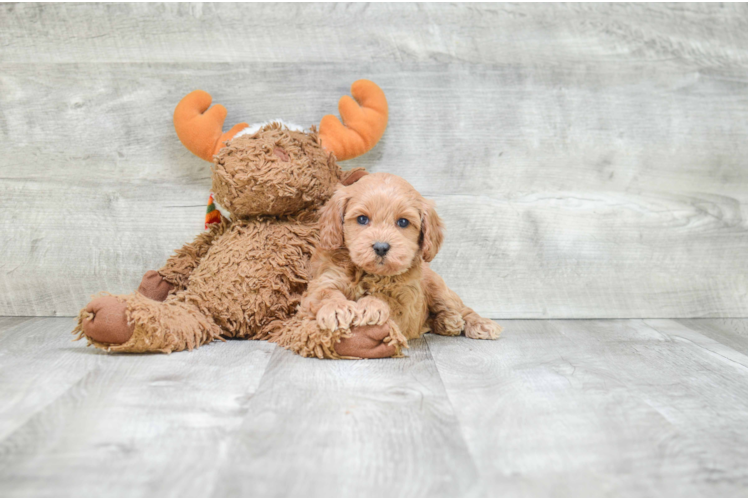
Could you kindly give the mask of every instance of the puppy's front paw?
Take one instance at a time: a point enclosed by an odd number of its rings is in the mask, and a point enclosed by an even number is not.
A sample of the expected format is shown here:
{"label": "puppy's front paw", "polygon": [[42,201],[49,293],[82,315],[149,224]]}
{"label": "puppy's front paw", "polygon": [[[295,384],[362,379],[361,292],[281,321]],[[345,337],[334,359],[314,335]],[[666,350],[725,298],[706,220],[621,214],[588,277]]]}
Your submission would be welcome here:
{"label": "puppy's front paw", "polygon": [[344,302],[329,302],[323,305],[319,310],[316,316],[317,322],[320,328],[327,330],[334,331],[340,328],[344,329],[349,327],[355,316],[357,308],[356,302],[346,301]]}
{"label": "puppy's front paw", "polygon": [[358,326],[369,325],[383,325],[388,321],[390,313],[389,306],[380,299],[371,296],[367,296],[360,299],[356,302],[356,314],[354,320],[354,324]]}
{"label": "puppy's front paw", "polygon": [[503,328],[493,321],[489,319],[480,317],[476,313],[465,318],[465,335],[470,338],[475,339],[488,339],[493,340],[498,339]]}

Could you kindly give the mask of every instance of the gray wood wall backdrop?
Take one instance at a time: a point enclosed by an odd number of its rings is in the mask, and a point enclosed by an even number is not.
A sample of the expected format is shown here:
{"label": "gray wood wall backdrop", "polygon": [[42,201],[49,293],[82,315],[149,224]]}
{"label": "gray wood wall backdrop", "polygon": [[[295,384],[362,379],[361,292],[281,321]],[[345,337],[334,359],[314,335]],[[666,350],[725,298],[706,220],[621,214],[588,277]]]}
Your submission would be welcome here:
{"label": "gray wood wall backdrop", "polygon": [[191,155],[178,142],[171,124],[172,110],[183,94],[200,87],[229,109],[228,123],[281,118],[308,126],[336,109],[336,101],[356,78],[371,78],[386,91],[392,115],[384,140],[368,156],[345,164],[402,175],[435,202],[448,227],[446,245],[433,266],[478,311],[495,318],[748,317],[748,230],[748,9],[745,4],[483,5],[352,4],[294,5],[2,4],[0,14],[0,315],[72,315],[99,289],[117,293],[133,291],[145,270],[160,267],[171,251],[200,232],[209,185],[209,165]]}

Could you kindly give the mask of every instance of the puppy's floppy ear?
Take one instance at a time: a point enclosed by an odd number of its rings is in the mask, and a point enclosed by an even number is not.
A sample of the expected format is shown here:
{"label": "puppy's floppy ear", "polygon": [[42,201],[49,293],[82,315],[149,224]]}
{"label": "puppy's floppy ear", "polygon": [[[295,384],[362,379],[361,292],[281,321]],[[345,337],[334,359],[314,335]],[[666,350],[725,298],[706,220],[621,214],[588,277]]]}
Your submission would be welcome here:
{"label": "puppy's floppy ear", "polygon": [[345,210],[349,197],[344,188],[340,184],[334,194],[322,208],[320,212],[319,226],[320,228],[320,237],[319,244],[322,249],[330,251],[340,248],[344,245],[343,218],[344,220]]}
{"label": "puppy's floppy ear", "polygon": [[340,181],[344,186],[349,186],[356,182],[360,179],[369,173],[362,167],[358,167],[351,170],[343,172],[342,177]]}
{"label": "puppy's floppy ear", "polygon": [[442,244],[444,236],[443,233],[443,223],[436,212],[434,202],[430,200],[424,200],[422,209],[421,226],[421,235],[420,240],[422,256],[425,262],[429,262],[433,260],[437,254]]}

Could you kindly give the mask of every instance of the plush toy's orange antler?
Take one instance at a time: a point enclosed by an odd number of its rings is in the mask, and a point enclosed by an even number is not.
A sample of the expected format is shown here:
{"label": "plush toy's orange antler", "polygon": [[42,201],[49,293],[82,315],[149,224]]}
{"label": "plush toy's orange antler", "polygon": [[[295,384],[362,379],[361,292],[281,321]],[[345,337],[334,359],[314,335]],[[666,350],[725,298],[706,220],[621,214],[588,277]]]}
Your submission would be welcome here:
{"label": "plush toy's orange antler", "polygon": [[347,160],[362,155],[374,147],[384,133],[388,119],[388,105],[384,92],[374,83],[368,80],[357,80],[351,87],[352,98],[344,95],[339,101],[338,108],[344,123],[342,123],[333,115],[325,115],[320,123],[320,130],[319,134],[324,147],[335,154],[338,160]]}
{"label": "plush toy's orange antler", "polygon": [[212,99],[208,93],[201,90],[196,90],[184,97],[175,108],[173,119],[176,132],[180,140],[187,149],[197,156],[207,161],[212,161],[215,154],[223,147],[223,143],[229,140],[248,125],[244,123],[237,124],[228,132],[222,134],[222,127],[227,114],[226,108],[218,104],[209,109]]}

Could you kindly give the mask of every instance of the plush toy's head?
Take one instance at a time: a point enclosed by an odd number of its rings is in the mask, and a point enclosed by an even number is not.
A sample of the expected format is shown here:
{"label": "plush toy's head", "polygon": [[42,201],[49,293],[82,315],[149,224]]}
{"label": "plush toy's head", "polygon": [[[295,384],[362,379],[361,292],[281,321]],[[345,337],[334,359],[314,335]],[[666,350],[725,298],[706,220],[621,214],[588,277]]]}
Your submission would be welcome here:
{"label": "plush toy's head", "polygon": [[201,158],[213,162],[212,171],[213,191],[217,206],[240,218],[261,215],[290,215],[306,209],[321,206],[332,194],[336,185],[344,176],[336,161],[353,158],[365,153],[377,143],[386,128],[388,112],[386,98],[379,87],[367,80],[359,80],[353,84],[351,91],[356,100],[346,96],[340,99],[339,109],[345,125],[332,115],[325,116],[321,121],[319,134],[313,126],[307,131],[278,122],[251,127],[244,123],[236,125],[227,133],[220,133],[227,110],[219,104],[210,108],[211,97],[203,91],[192,92],[179,103],[174,114],[175,128],[180,139],[189,150]]}
{"label": "plush toy's head", "polygon": [[292,131],[277,122],[263,127],[253,134],[236,137],[217,153],[212,168],[212,190],[217,202],[235,216],[244,217],[266,214],[271,215],[293,214],[305,209],[323,204],[332,194],[341,177],[341,172],[333,157],[320,146],[316,132]]}

